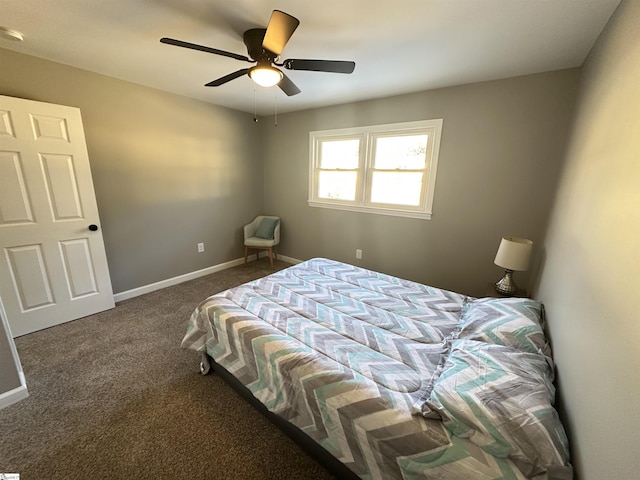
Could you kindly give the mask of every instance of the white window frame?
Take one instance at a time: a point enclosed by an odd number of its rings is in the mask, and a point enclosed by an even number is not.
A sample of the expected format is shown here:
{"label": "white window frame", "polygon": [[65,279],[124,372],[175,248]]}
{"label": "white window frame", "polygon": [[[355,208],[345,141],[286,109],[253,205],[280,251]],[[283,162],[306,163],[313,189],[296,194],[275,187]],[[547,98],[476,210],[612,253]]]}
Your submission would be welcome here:
{"label": "white window frame", "polygon": [[[430,219],[433,212],[433,203],[443,119],[429,120],[330,130],[312,131],[309,135],[310,162],[309,175],[309,191],[308,206],[326,208],[407,217],[425,219]],[[426,158],[420,205],[416,207],[374,203],[370,201],[370,196],[375,150],[375,140],[380,137],[391,136],[413,135],[422,133],[428,135]],[[354,201],[321,198],[317,196],[320,167],[320,147],[323,141],[359,139],[360,143],[356,190],[356,197]]]}

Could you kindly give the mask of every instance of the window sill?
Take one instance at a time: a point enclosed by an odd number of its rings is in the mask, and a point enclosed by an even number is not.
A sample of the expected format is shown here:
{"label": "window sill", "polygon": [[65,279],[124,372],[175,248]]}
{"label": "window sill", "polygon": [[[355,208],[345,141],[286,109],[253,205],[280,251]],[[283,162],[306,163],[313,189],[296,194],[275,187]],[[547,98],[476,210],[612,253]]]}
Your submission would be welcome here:
{"label": "window sill", "polygon": [[422,219],[426,220],[431,219],[431,212],[425,212],[409,211],[386,208],[382,208],[359,206],[339,204],[335,204],[313,201],[308,201],[308,205],[312,207],[352,211],[364,213],[376,214],[401,217]]}

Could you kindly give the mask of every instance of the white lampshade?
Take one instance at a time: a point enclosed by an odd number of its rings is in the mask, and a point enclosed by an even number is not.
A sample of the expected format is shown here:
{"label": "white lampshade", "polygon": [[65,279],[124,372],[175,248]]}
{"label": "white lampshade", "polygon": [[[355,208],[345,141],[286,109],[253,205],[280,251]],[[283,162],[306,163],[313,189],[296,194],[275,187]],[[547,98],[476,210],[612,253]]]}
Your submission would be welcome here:
{"label": "white lampshade", "polygon": [[518,271],[524,271],[528,269],[533,242],[527,239],[518,237],[503,237],[496,255],[494,262],[496,265],[509,270]]}
{"label": "white lampshade", "polygon": [[261,86],[266,87],[270,87],[276,85],[282,79],[283,75],[279,70],[273,67],[269,66],[262,66],[258,65],[258,66],[251,68],[248,73],[251,79],[256,83]]}

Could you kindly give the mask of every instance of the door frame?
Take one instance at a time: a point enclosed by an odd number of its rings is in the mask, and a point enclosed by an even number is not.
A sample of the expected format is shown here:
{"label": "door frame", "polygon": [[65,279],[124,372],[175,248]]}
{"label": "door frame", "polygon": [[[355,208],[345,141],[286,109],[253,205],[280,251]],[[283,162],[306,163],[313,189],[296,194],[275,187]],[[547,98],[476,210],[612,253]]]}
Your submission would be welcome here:
{"label": "door frame", "polygon": [[26,380],[17,350],[4,307],[2,302],[2,298],[0,296],[0,318],[9,346],[13,359],[13,363],[20,381],[20,386],[5,392],[0,392],[0,409],[7,407],[29,396]]}

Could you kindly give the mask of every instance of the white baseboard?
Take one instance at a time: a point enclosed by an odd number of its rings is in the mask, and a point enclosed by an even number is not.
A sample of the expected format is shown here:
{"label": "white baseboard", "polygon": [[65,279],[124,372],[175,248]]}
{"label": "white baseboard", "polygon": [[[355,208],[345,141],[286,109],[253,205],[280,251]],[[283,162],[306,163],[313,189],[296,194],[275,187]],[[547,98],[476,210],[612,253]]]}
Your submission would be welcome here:
{"label": "white baseboard", "polygon": [[303,262],[303,260],[296,259],[291,257],[280,255],[278,253],[278,260],[293,264],[298,264]]}
{"label": "white baseboard", "polygon": [[23,375],[21,375],[21,385],[18,387],[2,394],[0,394],[0,410],[21,400],[29,396],[25,381]]}
{"label": "white baseboard", "polygon": [[[178,276],[126,291],[114,294],[114,301],[119,302],[145,294],[182,283],[191,280],[214,273],[230,268],[244,264],[244,256],[237,259],[196,271]],[[287,256],[278,255],[278,260],[294,264],[301,263],[301,261]],[[256,260],[256,255],[254,254],[247,258],[251,261]],[[268,252],[261,252],[259,257],[265,257]]]}

